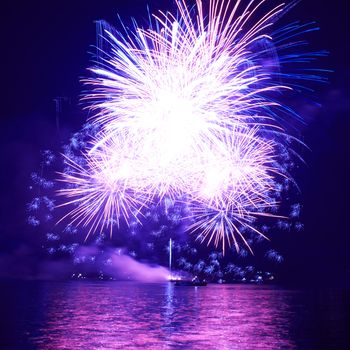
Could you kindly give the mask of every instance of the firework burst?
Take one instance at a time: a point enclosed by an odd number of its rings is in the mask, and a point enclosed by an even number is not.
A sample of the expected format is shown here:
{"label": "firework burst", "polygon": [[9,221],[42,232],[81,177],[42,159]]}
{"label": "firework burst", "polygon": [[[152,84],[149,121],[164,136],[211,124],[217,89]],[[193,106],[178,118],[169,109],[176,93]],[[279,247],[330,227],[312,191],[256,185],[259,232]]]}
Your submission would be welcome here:
{"label": "firework burst", "polygon": [[[198,0],[194,9],[190,11],[183,0],[177,0],[177,16],[169,13],[154,15],[147,30],[136,26],[122,34],[106,27],[104,38],[110,47],[100,65],[91,69],[95,77],[85,80],[92,90],[84,98],[90,102],[94,113],[92,121],[100,130],[84,154],[85,163],[83,167],[69,159],[65,160],[72,170],[62,174],[62,180],[70,185],[59,192],[70,199],[64,205],[75,204],[75,208],[68,214],[74,222],[90,226],[90,233],[116,220],[142,216],[142,209],[165,198],[186,201],[192,209],[190,215],[194,221],[188,229],[198,234],[199,239],[220,244],[225,249],[225,242],[239,249],[239,240],[249,247],[240,227],[246,227],[264,237],[253,225],[258,216],[272,216],[271,211],[278,206],[277,199],[281,191],[277,181],[288,176],[285,167],[280,164],[278,152],[285,139],[282,117],[289,111],[274,100],[279,92],[292,89],[292,84],[280,84],[284,80],[276,54],[279,48],[292,47],[296,44],[282,45],[283,38],[296,36],[297,30],[292,26],[276,32],[277,46],[273,45],[272,25],[287,8],[281,4],[259,15],[265,2],[252,1],[244,8],[240,2],[210,0],[208,9]],[[302,56],[305,62],[313,55]],[[306,79],[306,74],[294,78]],[[293,62],[295,55],[291,55],[289,61]],[[280,62],[288,61],[284,55]]]}

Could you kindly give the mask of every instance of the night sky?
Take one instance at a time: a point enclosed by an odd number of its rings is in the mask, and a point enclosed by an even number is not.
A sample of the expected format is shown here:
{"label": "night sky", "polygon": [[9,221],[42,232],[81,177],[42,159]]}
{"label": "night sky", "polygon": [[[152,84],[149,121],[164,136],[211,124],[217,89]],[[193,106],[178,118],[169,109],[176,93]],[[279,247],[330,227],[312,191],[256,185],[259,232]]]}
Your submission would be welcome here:
{"label": "night sky", "polygon": [[[4,1],[1,6],[1,45],[2,49],[1,80],[1,182],[2,186],[0,206],[0,264],[6,258],[24,249],[30,255],[32,242],[36,241],[35,237],[29,235],[26,220],[25,204],[30,197],[28,193],[29,174],[38,167],[40,150],[56,146],[64,142],[71,133],[79,129],[86,117],[78,100],[83,88],[79,78],[88,76],[87,69],[96,39],[94,20],[104,19],[115,25],[117,12],[126,20],[133,16],[142,23],[147,17],[146,4],[152,9],[173,7],[172,2],[155,0],[109,1],[105,0],[73,1],[62,0],[58,1]],[[301,151],[307,165],[300,164],[293,175],[301,190],[302,218],[305,228],[303,232],[284,232],[276,243],[285,257],[284,274],[303,281],[329,281],[333,283],[350,278],[350,268],[349,255],[350,239],[348,202],[350,197],[349,170],[350,149],[349,145],[350,115],[350,42],[347,35],[349,31],[349,20],[345,2],[321,2],[317,0],[303,0],[284,17],[282,23],[297,19],[304,21],[316,21],[321,30],[307,37],[313,50],[325,49],[330,52],[329,56],[319,60],[317,66],[334,71],[329,75],[329,83],[316,86],[315,100],[320,106],[301,99],[300,111],[308,124],[302,131],[302,139],[311,149]],[[54,97],[67,97],[70,102],[64,105],[64,112],[60,120],[60,133],[56,129]]]}

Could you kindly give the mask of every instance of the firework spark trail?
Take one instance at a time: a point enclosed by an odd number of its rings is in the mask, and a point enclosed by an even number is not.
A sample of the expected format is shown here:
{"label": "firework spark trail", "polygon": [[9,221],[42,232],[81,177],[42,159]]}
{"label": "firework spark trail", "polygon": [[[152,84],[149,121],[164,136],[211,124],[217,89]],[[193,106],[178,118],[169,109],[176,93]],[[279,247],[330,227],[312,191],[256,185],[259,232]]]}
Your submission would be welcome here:
{"label": "firework spark trail", "polygon": [[[130,216],[138,217],[149,203],[156,203],[167,197],[177,199],[185,197],[193,206],[192,216],[198,221],[189,227],[190,231],[199,231],[199,238],[225,247],[225,241],[239,249],[238,240],[249,246],[239,227],[246,227],[263,236],[253,225],[255,218],[264,215],[269,216],[271,208],[275,208],[280,191],[277,180],[288,175],[278,160],[278,150],[285,134],[277,110],[288,110],[269,97],[272,93],[290,90],[291,86],[280,84],[282,73],[278,76],[278,63],[263,64],[270,49],[253,50],[263,40],[272,43],[271,28],[274,22],[286,9],[282,3],[258,18],[265,1],[251,1],[245,9],[239,0],[235,2],[210,0],[207,16],[200,0],[196,2],[195,12],[187,8],[184,0],[177,0],[178,16],[160,12],[150,23],[150,29],[135,28],[124,34],[105,30],[105,40],[110,44],[110,50],[100,67],[91,68],[95,76],[85,81],[93,90],[85,98],[90,101],[95,112],[92,120],[101,130],[84,155],[86,167],[80,166],[67,158],[66,162],[74,170],[68,174],[62,174],[62,181],[72,185],[59,192],[71,199],[63,205],[72,204],[77,206],[66,216],[72,216],[73,221],[90,227],[89,233],[105,226],[111,226],[114,217],[128,220]],[[286,37],[295,36],[295,28],[285,30]],[[283,34],[281,30],[278,39],[282,43]],[[302,59],[309,60],[307,54]]]}

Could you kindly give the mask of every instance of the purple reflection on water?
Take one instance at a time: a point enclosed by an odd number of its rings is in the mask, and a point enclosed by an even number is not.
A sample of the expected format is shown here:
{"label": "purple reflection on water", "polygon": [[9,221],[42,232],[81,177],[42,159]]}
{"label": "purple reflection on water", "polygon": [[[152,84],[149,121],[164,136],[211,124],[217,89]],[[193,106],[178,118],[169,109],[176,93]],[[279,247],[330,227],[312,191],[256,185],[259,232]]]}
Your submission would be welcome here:
{"label": "purple reflection on water", "polygon": [[[68,282],[64,283],[38,283],[27,290],[31,304],[22,304],[21,320],[16,325],[21,339],[13,340],[8,349],[38,349],[42,350],[79,349],[204,349],[268,349],[319,348],[320,343],[336,345],[336,338],[344,343],[346,330],[338,327],[344,323],[343,310],[323,296],[320,301],[310,292],[293,291],[264,286],[238,285],[209,285],[205,287],[177,287],[170,283],[158,284],[141,284],[126,282]],[[22,346],[14,347],[14,341],[20,342]]]}
{"label": "purple reflection on water", "polygon": [[258,293],[256,288],[250,286],[210,285],[205,288],[177,287],[172,284],[146,284],[123,283],[97,284],[81,283],[68,285],[63,289],[58,289],[50,295],[51,302],[47,310],[47,320],[41,331],[42,335],[31,339],[44,350],[63,349],[109,349],[138,347],[147,349],[181,347],[185,346],[192,349],[201,349],[208,345],[220,349],[230,349],[265,345],[273,348],[290,347],[295,345],[289,334],[290,313],[287,296],[271,289],[260,289]]}

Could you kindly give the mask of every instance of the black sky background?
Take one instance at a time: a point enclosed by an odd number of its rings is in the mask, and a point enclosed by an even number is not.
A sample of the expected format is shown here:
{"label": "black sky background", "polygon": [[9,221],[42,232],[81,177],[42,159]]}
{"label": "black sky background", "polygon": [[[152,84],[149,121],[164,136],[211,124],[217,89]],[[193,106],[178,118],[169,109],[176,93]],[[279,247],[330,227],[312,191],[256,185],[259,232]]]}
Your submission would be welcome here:
{"label": "black sky background", "polygon": [[[150,5],[151,9],[166,8],[173,6],[171,1],[141,0],[119,1],[102,0],[96,1],[62,0],[58,1],[6,1],[1,4],[1,92],[0,122],[1,126],[1,149],[0,256],[10,256],[37,239],[27,232],[25,204],[30,197],[28,192],[29,174],[38,168],[40,150],[57,146],[62,142],[85,121],[86,115],[79,104],[79,96],[83,88],[78,79],[89,74],[86,69],[90,64],[96,38],[94,20],[104,19],[115,25],[117,12],[126,20],[132,16],[141,21],[147,16],[146,5]],[[285,233],[275,242],[286,259],[283,269],[285,277],[293,276],[294,280],[327,281],[335,282],[350,279],[350,261],[349,257],[350,237],[348,204],[350,200],[349,172],[350,146],[350,60],[349,19],[345,1],[323,2],[316,0],[303,0],[287,14],[283,22],[290,20],[316,21],[321,30],[308,37],[312,50],[325,49],[330,52],[329,56],[319,61],[318,66],[335,71],[329,77],[329,84],[318,86],[316,96],[322,107],[301,106],[301,111],[309,124],[303,131],[303,139],[312,151],[302,151],[307,165],[301,165],[294,175],[301,189],[301,202],[303,206],[302,220],[305,225],[305,231]],[[55,107],[53,99],[58,96],[70,97],[71,101],[60,121],[60,135],[56,134]]]}

